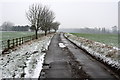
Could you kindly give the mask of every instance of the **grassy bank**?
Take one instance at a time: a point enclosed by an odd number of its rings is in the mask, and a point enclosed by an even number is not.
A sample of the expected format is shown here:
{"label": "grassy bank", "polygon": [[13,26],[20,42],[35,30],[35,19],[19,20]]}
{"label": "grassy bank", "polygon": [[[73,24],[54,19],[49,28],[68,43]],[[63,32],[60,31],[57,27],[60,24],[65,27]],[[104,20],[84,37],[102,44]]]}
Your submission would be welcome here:
{"label": "grassy bank", "polygon": [[92,34],[78,33],[70,33],[79,37],[83,37],[89,39],[89,40],[93,40],[99,42],[109,45],[118,47],[118,35],[116,34]]}

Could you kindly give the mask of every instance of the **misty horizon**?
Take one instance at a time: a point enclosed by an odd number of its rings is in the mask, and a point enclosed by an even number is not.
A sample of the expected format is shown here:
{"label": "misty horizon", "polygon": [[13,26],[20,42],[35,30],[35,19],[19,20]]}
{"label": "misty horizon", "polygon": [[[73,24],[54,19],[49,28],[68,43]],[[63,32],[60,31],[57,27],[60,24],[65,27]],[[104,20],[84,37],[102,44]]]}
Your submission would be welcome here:
{"label": "misty horizon", "polygon": [[34,3],[41,3],[42,5],[46,5],[54,12],[56,17],[56,21],[59,21],[61,23],[60,28],[61,29],[66,28],[64,29],[73,28],[85,28],[90,27],[88,28],[93,28],[98,27],[96,28],[101,28],[105,27],[107,29],[111,29],[111,27],[116,26],[118,27],[118,0],[84,0],[86,1],[78,0],[61,0],[63,1],[58,0],[54,0],[48,1],[50,0],[43,1],[45,0],[37,1],[32,1],[34,0],[28,1],[20,1],[22,2],[12,1],[11,2],[7,0],[6,1],[2,1],[0,4],[1,8],[0,16],[2,20],[1,22],[0,20],[0,24],[1,26],[3,22],[8,21],[9,21],[15,24],[16,25],[30,25],[26,17],[26,13],[28,10],[30,5],[32,5]]}

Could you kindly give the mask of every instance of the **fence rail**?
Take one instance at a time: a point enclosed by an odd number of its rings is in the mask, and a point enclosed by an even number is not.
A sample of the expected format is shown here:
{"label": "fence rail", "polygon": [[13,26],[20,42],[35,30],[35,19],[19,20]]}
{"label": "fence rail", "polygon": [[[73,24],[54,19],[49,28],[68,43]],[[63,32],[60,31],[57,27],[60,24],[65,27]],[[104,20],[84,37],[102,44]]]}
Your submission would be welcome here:
{"label": "fence rail", "polygon": [[[36,39],[35,35],[30,35],[32,36],[27,36],[13,39],[10,39],[2,41],[2,53],[3,53],[9,50],[10,49],[22,44],[29,41]],[[45,34],[38,34],[38,38],[44,35]]]}

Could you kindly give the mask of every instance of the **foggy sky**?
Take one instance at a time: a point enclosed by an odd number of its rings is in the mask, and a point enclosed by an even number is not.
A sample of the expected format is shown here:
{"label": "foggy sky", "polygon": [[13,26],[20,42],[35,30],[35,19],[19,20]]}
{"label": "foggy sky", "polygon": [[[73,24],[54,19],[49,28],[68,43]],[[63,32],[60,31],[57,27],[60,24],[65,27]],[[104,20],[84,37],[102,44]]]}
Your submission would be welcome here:
{"label": "foggy sky", "polygon": [[28,10],[30,5],[34,3],[39,3],[45,5],[46,5],[54,12],[55,12],[56,19],[55,20],[61,23],[60,28],[72,28],[95,27],[101,27],[110,28],[116,25],[117,27],[118,25],[118,1],[120,0],[28,0],[24,1],[22,0],[18,2],[19,1],[9,0],[1,0],[0,5],[0,25],[5,21],[9,21],[14,23],[16,25],[25,25],[29,24],[29,22],[26,17],[26,14],[25,14]]}

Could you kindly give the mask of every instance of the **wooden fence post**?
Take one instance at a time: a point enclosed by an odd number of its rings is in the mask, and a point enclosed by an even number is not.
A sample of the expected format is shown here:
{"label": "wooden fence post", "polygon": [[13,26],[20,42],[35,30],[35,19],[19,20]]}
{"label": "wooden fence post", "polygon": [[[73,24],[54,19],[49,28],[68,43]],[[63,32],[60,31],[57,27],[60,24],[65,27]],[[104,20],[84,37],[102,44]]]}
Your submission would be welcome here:
{"label": "wooden fence post", "polygon": [[14,42],[14,38],[13,41],[13,48],[15,46]]}
{"label": "wooden fence post", "polygon": [[7,40],[8,50],[10,47],[10,40],[9,39]]}
{"label": "wooden fence post", "polygon": [[19,45],[21,45],[21,38],[19,38]]}
{"label": "wooden fence post", "polygon": [[18,46],[18,38],[16,38],[16,46]]}

